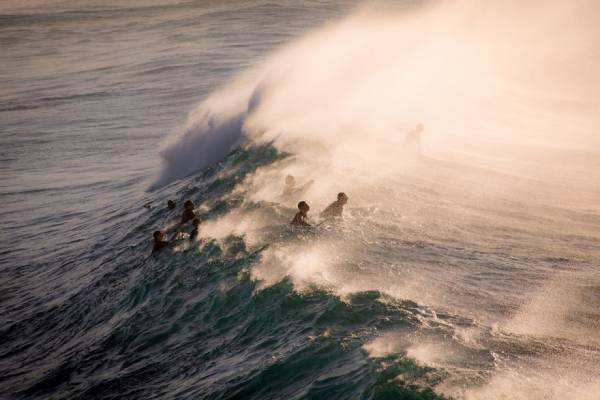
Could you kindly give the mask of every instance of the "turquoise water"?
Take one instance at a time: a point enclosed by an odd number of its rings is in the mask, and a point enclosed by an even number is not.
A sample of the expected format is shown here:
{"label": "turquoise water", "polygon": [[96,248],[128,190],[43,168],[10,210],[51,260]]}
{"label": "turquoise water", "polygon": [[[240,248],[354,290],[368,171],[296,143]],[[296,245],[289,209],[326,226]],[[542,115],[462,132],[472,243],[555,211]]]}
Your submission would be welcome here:
{"label": "turquoise water", "polygon": [[[34,9],[7,2],[0,16],[2,92],[0,96],[2,226],[0,267],[0,397],[12,399],[136,398],[219,399],[594,399],[600,376],[599,306],[600,210],[571,203],[573,190],[590,205],[599,194],[597,186],[553,185],[545,181],[424,155],[399,173],[351,192],[343,221],[321,224],[308,231],[288,228],[296,204],[260,191],[264,179],[279,190],[281,170],[292,168],[296,158],[269,143],[248,143],[229,152],[224,159],[151,191],[146,190],[161,174],[158,142],[183,122],[197,103],[273,50],[317,26],[350,13],[354,2],[262,2],[154,2],[116,3],[40,2]],[[151,232],[173,226],[184,200],[193,199],[202,222],[201,240],[152,255]],[[322,201],[317,195],[310,215],[316,222]],[[164,205],[169,198],[178,201],[178,211],[170,214]],[[298,179],[318,178],[324,171],[305,171]],[[511,191],[487,190],[486,181]]]}

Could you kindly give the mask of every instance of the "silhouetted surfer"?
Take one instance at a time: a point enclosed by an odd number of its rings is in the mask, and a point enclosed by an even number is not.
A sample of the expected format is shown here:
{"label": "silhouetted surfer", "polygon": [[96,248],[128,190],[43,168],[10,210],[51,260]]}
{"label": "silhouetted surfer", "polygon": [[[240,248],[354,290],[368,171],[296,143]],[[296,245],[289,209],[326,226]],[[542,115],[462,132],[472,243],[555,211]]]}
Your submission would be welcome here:
{"label": "silhouetted surfer", "polygon": [[343,206],[348,202],[348,197],[345,193],[341,192],[337,196],[337,200],[332,203],[326,208],[321,212],[320,216],[324,218],[341,217],[343,213]]}
{"label": "silhouetted surfer", "polygon": [[180,224],[181,225],[182,225],[192,220],[196,217],[194,210],[194,204],[191,200],[187,200],[184,204],[184,210]]}
{"label": "silhouetted surfer", "polygon": [[292,195],[292,193],[296,190],[295,185],[295,177],[291,175],[287,175],[285,179],[285,185],[283,191],[283,196],[287,197]]}
{"label": "silhouetted surfer", "polygon": [[155,231],[153,234],[154,244],[153,249],[153,253],[158,252],[169,246],[172,242],[172,240],[170,241],[166,239],[166,235],[161,231]]}
{"label": "silhouetted surfer", "polygon": [[195,217],[192,221],[193,229],[190,234],[189,239],[190,243],[191,242],[197,239],[198,235],[198,230],[200,223],[200,219],[196,218]]}
{"label": "silhouetted surfer", "polygon": [[290,225],[295,226],[304,226],[308,227],[312,226],[307,222],[308,217],[307,214],[310,209],[309,205],[304,201],[300,201],[298,205],[299,212],[295,214],[294,218],[293,219],[290,223]]}
{"label": "silhouetted surfer", "polygon": [[[176,203],[172,200],[168,200],[167,205],[168,210],[171,211],[175,209],[176,207]],[[144,204],[143,207],[149,210],[153,209],[152,208],[152,202],[148,202]]]}
{"label": "silhouetted surfer", "polygon": [[408,133],[403,143],[403,147],[408,149],[412,151],[417,155],[421,154],[421,134],[424,129],[424,125],[420,122],[415,128]]}
{"label": "silhouetted surfer", "polygon": [[292,175],[287,175],[285,179],[285,184],[283,190],[282,196],[284,200],[292,200],[296,197],[298,197],[310,187],[314,181],[312,179],[300,187],[297,187],[295,177]]}

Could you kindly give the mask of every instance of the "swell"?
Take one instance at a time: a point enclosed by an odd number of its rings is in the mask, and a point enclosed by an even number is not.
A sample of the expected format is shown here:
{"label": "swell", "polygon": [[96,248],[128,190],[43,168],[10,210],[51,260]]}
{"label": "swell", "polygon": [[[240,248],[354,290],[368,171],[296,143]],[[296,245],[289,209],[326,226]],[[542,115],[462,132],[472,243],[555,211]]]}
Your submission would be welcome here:
{"label": "swell", "polygon": [[[385,399],[390,398],[437,399],[447,386],[463,388],[484,387],[499,372],[513,371],[516,363],[527,363],[546,354],[595,354],[595,347],[562,339],[508,334],[444,309],[455,308],[450,295],[445,301],[446,307],[427,307],[398,295],[390,296],[393,287],[382,281],[394,277],[388,263],[401,253],[406,265],[425,270],[444,257],[446,268],[461,269],[473,263],[487,267],[471,271],[470,281],[482,296],[491,296],[493,285],[504,278],[503,268],[515,275],[520,267],[549,268],[569,263],[570,259],[515,256],[509,253],[483,251],[430,238],[413,239],[404,231],[395,231],[385,224],[371,229],[384,232],[369,243],[378,269],[362,271],[360,255],[348,260],[349,272],[337,271],[343,280],[358,282],[380,277],[379,289],[357,287],[344,295],[317,281],[300,284],[293,271],[269,283],[254,273],[277,247],[328,240],[335,232],[302,236],[273,228],[268,245],[253,245],[250,235],[231,233],[217,238],[206,237],[199,245],[151,256],[149,233],[168,225],[173,218],[161,207],[169,199],[191,199],[200,204],[199,215],[206,225],[239,211],[264,210],[282,221],[293,211],[288,206],[250,201],[239,187],[260,169],[287,162],[288,156],[268,145],[240,148],[230,153],[224,161],[153,192],[152,209],[142,211],[137,203],[108,219],[91,246],[71,247],[64,256],[43,264],[2,271],[2,280],[15,283],[3,291],[2,310],[7,322],[0,331],[0,377],[5,397],[13,399],[60,398],[132,399],[165,398],[244,399]],[[437,191],[421,191],[417,185],[407,189],[422,196],[440,196]],[[580,310],[581,317],[593,325],[594,315],[592,308]],[[426,290],[433,292],[444,277],[432,276]],[[405,282],[411,283],[410,269],[402,269]],[[597,290],[591,285],[583,295],[593,297]],[[327,267],[305,263],[307,270]],[[371,240],[358,230],[360,240]],[[527,282],[513,282],[521,288]],[[339,238],[350,239],[344,231]]]}
{"label": "swell", "polygon": [[[148,232],[165,221],[162,209],[148,211],[146,218],[120,236],[103,241],[64,268],[86,270],[71,293],[50,295],[46,302],[17,315],[0,332],[0,341],[5,344],[0,352],[0,373],[5,395],[15,399],[56,397],[67,398],[172,398],[277,399],[290,396],[296,398],[383,398],[402,396],[418,399],[439,398],[431,391],[443,374],[398,355],[379,362],[369,357],[363,348],[364,344],[386,329],[414,333],[420,326],[421,309],[411,302],[393,300],[376,291],[354,294],[343,302],[338,296],[317,287],[301,294],[289,278],[263,289],[248,270],[261,259],[264,249],[250,250],[243,238],[233,235],[221,240],[209,240],[201,247],[151,257],[147,243]],[[209,206],[202,217],[213,218],[237,206],[232,190],[247,174],[283,156],[269,147],[233,152],[224,165],[210,168],[190,179],[187,185],[171,186],[158,193],[157,197],[188,197],[206,202]],[[390,383],[390,379],[401,373],[406,381]],[[7,296],[23,298],[18,287]]]}

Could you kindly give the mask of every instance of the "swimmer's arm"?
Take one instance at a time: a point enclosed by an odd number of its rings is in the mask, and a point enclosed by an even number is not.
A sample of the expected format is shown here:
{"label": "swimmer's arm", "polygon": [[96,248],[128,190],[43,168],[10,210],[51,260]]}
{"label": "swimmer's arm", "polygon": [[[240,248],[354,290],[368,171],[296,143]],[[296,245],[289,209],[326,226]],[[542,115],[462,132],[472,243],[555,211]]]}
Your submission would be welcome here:
{"label": "swimmer's arm", "polygon": [[310,179],[312,180],[310,180],[301,186],[299,190],[301,190],[303,191],[309,188],[314,182],[314,180]]}
{"label": "swimmer's arm", "polygon": [[181,232],[180,231],[176,231],[169,240],[169,243],[172,243],[176,241],[177,239],[177,238]]}

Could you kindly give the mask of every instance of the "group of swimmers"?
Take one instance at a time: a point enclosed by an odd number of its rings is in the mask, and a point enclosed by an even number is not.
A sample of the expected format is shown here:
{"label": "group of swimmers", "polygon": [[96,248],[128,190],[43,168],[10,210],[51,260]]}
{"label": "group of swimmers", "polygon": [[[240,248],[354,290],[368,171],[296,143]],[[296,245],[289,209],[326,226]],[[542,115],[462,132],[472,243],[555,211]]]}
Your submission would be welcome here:
{"label": "group of swimmers", "polygon": [[[323,218],[334,218],[341,217],[343,213],[343,209],[348,201],[348,197],[345,193],[341,192],[337,196],[337,200],[332,203],[323,210],[319,215]],[[295,226],[312,226],[307,222],[308,216],[307,212],[311,209],[306,201],[300,201],[297,206],[299,210],[295,215],[293,219],[290,223],[290,225]]]}
{"label": "group of swimmers", "polygon": [[[189,235],[189,241],[192,242],[198,237],[198,229],[200,225],[200,220],[196,215],[194,210],[195,205],[191,200],[187,200],[184,204],[184,210],[180,222],[175,228],[175,234],[168,240],[165,232],[158,230],[154,232],[153,237],[154,243],[153,252],[159,251],[175,243],[182,227],[191,221],[192,225],[192,229]],[[332,203],[323,210],[320,215],[323,218],[336,218],[342,216],[344,207],[348,201],[348,196],[342,192],[337,194],[337,200]],[[308,212],[310,208],[306,201],[300,201],[298,204],[298,210],[290,224],[292,226],[301,226],[308,227],[312,226],[308,222]],[[284,188],[284,196],[294,194],[295,179],[291,175],[286,178],[286,185]],[[168,200],[167,207],[170,210],[174,210],[177,204],[172,200]]]}
{"label": "group of swimmers", "polygon": [[[289,201],[299,197],[315,182],[311,180],[300,186],[296,186],[296,181],[294,175],[287,175],[285,179],[285,184],[281,198],[285,201]],[[348,197],[345,193],[341,192],[337,194],[337,200],[332,203],[321,212],[320,216],[323,218],[333,218],[342,216],[344,205],[348,202]],[[293,219],[289,224],[293,226],[311,226],[307,221],[310,208],[306,201],[300,201],[297,206],[299,211],[295,215]]]}
{"label": "group of swimmers", "polygon": [[[195,205],[191,200],[187,200],[184,204],[184,210],[180,221],[176,228],[175,234],[168,240],[165,232],[158,230],[153,233],[154,245],[153,250],[154,252],[159,251],[174,243],[180,233],[180,229],[186,224],[191,221],[193,229],[189,234],[189,242],[194,241],[198,236],[198,229],[200,225],[200,220],[196,215],[194,211]],[[176,209],[176,203],[172,200],[168,200],[167,207],[170,211]]]}
{"label": "group of swimmers", "polygon": [[[189,240],[194,241],[198,235],[198,228],[200,224],[200,220],[196,215],[194,211],[195,204],[190,200],[187,200],[184,204],[184,209],[180,223],[176,226],[175,233],[169,241],[166,235],[163,231],[155,231],[153,235],[154,239],[154,251],[161,250],[171,244],[173,244],[179,235],[181,227],[191,220],[193,228],[189,235]],[[288,202],[298,198],[312,185],[313,180],[311,180],[301,186],[296,186],[296,181],[293,175],[288,175],[285,179],[285,183],[281,199]],[[417,155],[421,155],[421,135],[424,130],[424,125],[420,122],[416,127],[407,134],[402,147]],[[343,213],[343,209],[348,201],[348,197],[345,193],[341,192],[337,196],[337,200],[332,203],[323,210],[320,214],[321,218],[328,219],[341,217]],[[295,215],[289,225],[294,226],[309,227],[311,226],[308,222],[308,211],[311,209],[306,201],[300,201],[297,206],[299,211]],[[169,210],[173,210],[177,207],[173,200],[169,200],[167,206]],[[150,210],[151,206],[149,203],[144,206]]]}

